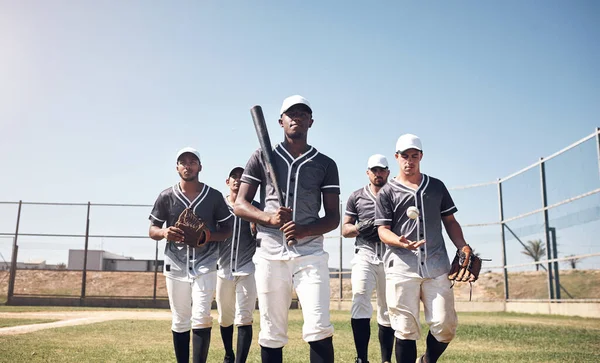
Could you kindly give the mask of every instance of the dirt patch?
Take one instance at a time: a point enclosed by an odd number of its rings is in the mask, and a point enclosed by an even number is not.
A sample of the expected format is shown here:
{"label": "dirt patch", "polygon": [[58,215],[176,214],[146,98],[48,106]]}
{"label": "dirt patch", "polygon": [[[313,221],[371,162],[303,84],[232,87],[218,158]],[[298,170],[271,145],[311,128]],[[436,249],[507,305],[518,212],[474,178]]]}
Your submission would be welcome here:
{"label": "dirt patch", "polygon": [[[32,324],[2,328],[0,328],[0,335],[6,335],[23,334],[35,331],[61,327],[89,324],[112,320],[171,320],[171,311],[107,311],[58,311],[13,313],[15,312],[0,313],[0,318],[39,319],[46,319],[59,320],[54,322],[48,323]],[[217,317],[216,312],[213,312],[213,318]]]}

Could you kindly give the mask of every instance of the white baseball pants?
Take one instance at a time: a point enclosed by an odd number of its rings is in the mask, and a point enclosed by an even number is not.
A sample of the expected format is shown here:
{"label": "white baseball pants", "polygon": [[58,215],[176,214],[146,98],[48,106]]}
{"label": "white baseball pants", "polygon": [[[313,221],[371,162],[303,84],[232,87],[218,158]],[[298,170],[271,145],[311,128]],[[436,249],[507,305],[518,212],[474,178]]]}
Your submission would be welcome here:
{"label": "white baseball pants", "polygon": [[216,288],[217,272],[213,271],[205,274],[200,275],[192,281],[182,281],[166,277],[166,284],[172,316],[172,330],[178,333],[189,331],[192,329],[196,329],[212,327],[211,306],[215,293]]}
{"label": "white baseball pants", "polygon": [[386,299],[386,283],[384,267],[383,263],[373,264],[367,261],[359,259],[355,257],[351,276],[352,296],[351,319],[371,319],[373,311],[371,300],[374,289],[376,292],[377,314],[377,321],[379,325],[390,327],[390,322]]}
{"label": "white baseball pants", "polygon": [[386,269],[386,289],[387,301],[391,324],[397,338],[408,340],[419,340],[421,336],[421,328],[419,320],[420,301],[423,301],[425,318],[431,333],[439,342],[448,343],[454,338],[458,322],[457,316],[454,306],[454,296],[447,273],[433,279],[416,276],[407,276],[394,272],[394,267]]}
{"label": "white baseball pants", "polygon": [[330,321],[330,290],[328,260],[328,253],[324,254],[303,256],[289,260],[268,260],[257,255],[253,256],[256,268],[255,273],[260,315],[260,331],[258,341],[260,345],[269,348],[279,348],[285,346],[288,341],[287,329],[288,325],[288,312],[292,297],[292,287],[296,291],[302,310],[304,321],[302,332],[303,339],[307,342],[317,341],[333,336],[334,328]]}
{"label": "white baseball pants", "polygon": [[253,324],[253,314],[256,304],[257,294],[254,273],[242,276],[236,276],[231,280],[222,277],[218,277],[217,284],[217,293],[216,298],[219,324],[224,327],[228,327],[235,323],[236,326],[249,325]]}

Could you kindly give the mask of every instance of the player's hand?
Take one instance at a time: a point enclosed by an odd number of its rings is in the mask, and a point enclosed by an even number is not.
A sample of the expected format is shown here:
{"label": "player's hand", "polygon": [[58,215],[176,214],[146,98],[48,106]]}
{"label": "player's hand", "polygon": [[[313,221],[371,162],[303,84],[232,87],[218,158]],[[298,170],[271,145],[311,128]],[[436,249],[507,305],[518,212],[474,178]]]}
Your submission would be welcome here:
{"label": "player's hand", "polygon": [[298,240],[302,238],[307,236],[307,231],[305,226],[297,224],[293,221],[289,221],[283,225],[280,229],[285,234],[286,240]]}
{"label": "player's hand", "polygon": [[279,207],[275,213],[272,213],[269,219],[269,225],[275,227],[281,227],[286,223],[292,220],[292,212],[291,208],[283,207]]}
{"label": "player's hand", "polygon": [[425,244],[425,240],[415,241],[408,240],[403,234],[402,236],[400,236],[398,241],[401,246],[402,247],[410,250],[414,250],[418,249],[421,245]]}
{"label": "player's hand", "polygon": [[163,237],[169,241],[182,242],[184,241],[184,232],[179,228],[172,226],[167,228],[163,229]]}
{"label": "player's hand", "polygon": [[250,225],[251,234],[253,238],[256,238],[257,234],[257,228],[256,223],[251,222]]}

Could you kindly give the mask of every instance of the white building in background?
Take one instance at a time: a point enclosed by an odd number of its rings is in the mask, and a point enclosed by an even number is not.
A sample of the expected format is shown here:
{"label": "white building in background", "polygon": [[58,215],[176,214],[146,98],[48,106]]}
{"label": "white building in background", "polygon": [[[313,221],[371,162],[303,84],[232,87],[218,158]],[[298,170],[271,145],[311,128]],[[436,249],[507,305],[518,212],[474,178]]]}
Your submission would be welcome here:
{"label": "white building in background", "polygon": [[[55,264],[47,264],[45,260],[30,260],[25,262],[21,262],[17,261],[17,265],[16,266],[17,270],[33,270],[31,269],[39,270],[60,269],[59,265]],[[10,270],[11,265],[11,261],[0,261],[0,271],[6,270]]]}
{"label": "white building in background", "polygon": [[[102,250],[88,250],[86,266],[87,270],[96,271],[155,271],[155,260],[137,260],[132,257],[128,257],[119,255]],[[83,270],[84,252],[86,251],[79,249],[75,250],[69,249],[69,255],[67,269],[72,270]],[[158,271],[162,272],[163,260],[158,260]]]}

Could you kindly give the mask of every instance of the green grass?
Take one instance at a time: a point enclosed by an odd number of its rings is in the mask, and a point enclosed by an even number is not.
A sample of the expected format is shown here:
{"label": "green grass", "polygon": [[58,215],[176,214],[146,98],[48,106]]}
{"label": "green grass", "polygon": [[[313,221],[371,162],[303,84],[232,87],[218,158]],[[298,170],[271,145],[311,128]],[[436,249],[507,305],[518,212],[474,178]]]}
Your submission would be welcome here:
{"label": "green grass", "polygon": [[[457,337],[450,345],[440,362],[508,362],[512,363],[529,362],[587,362],[600,361],[600,319],[588,319],[554,316],[501,313],[461,313]],[[20,335],[0,336],[0,362],[162,362],[174,360],[169,321],[144,321],[123,320],[46,330]],[[354,362],[355,353],[350,324],[350,316],[348,311],[332,311],[332,318],[335,328],[334,342],[336,362]],[[289,334],[290,340],[284,351],[284,361],[293,363],[308,362],[308,346],[301,338],[302,319],[300,310],[291,310],[290,315]],[[215,321],[209,358],[209,362],[221,362],[224,355],[218,327]],[[371,362],[379,362],[376,322],[373,318],[369,351]],[[254,341],[250,353],[249,362],[259,362],[258,331],[258,313],[255,317]],[[418,343],[419,354],[424,352],[424,336]]]}
{"label": "green grass", "polygon": [[15,326],[24,325],[44,323],[48,323],[53,322],[58,320],[54,319],[30,319],[8,318],[0,318],[0,328],[11,327]]}

